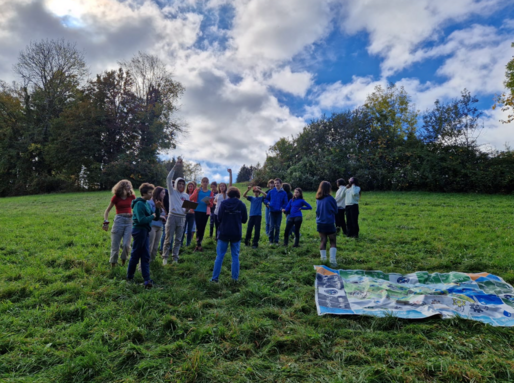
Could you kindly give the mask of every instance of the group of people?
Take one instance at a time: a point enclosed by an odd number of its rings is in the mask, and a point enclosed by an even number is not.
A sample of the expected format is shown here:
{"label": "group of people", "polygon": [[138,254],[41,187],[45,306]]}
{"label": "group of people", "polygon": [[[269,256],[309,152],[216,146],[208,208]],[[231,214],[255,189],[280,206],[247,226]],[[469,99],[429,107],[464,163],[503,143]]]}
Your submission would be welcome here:
{"label": "group of people", "polygon": [[[150,277],[150,263],[155,259],[163,237],[162,253],[163,265],[167,264],[171,251],[172,263],[178,263],[180,250],[185,240],[188,247],[192,241],[193,233],[196,229],[195,252],[203,252],[202,244],[209,219],[211,223],[210,236],[215,235],[217,256],[214,265],[211,281],[218,282],[224,257],[230,247],[232,258],[232,279],[237,281],[239,277],[239,255],[243,232],[242,225],[248,222],[244,244],[255,249],[259,246],[263,204],[265,209],[266,234],[272,247],[279,244],[282,217],[287,217],[282,243],[288,247],[290,238],[294,237],[294,247],[299,247],[303,217],[302,210],[312,210],[312,206],[304,200],[302,188],[296,188],[292,193],[290,185],[277,178],[268,182],[269,189],[265,192],[258,186],[249,186],[243,195],[250,203],[249,215],[238,188],[232,186],[232,171],[228,169],[230,181],[228,186],[224,183],[210,183],[207,177],[202,178],[200,187],[193,181],[187,183],[182,177],[174,178],[177,171],[184,165],[179,157],[175,166],[168,174],[165,188],[144,182],[139,189],[141,197],[136,198],[130,181],[122,180],[114,186],[112,199],[104,214],[104,230],[108,231],[109,225],[108,216],[111,209],[115,206],[116,214],[111,232],[111,253],[110,262],[113,268],[117,265],[121,246],[121,261],[123,266],[131,252],[127,273],[127,280],[132,282],[138,264],[143,276],[145,287],[150,288],[154,283]],[[316,194],[316,216],[317,230],[320,236],[320,251],[321,261],[327,261],[327,242],[330,242],[330,264],[336,267],[336,235],[339,230],[349,237],[358,237],[359,231],[358,223],[360,190],[358,179],[350,178],[348,184],[342,179],[337,180],[338,190],[333,198],[330,181],[321,181]],[[129,243],[133,237],[132,251]],[[251,189],[254,196],[247,196]]]}

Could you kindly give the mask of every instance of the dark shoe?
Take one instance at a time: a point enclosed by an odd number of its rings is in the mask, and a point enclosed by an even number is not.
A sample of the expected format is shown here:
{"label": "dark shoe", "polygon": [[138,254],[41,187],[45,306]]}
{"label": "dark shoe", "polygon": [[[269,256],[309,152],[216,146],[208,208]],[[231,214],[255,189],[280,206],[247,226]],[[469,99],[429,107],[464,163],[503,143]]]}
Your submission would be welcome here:
{"label": "dark shoe", "polygon": [[298,248],[299,246],[299,244],[295,244],[294,243],[293,248]]}
{"label": "dark shoe", "polygon": [[199,246],[195,246],[195,249],[192,251],[195,252],[199,251],[200,247]]}
{"label": "dark shoe", "polygon": [[151,289],[153,287],[154,283],[152,280],[149,280],[144,282],[144,288],[147,289]]}
{"label": "dark shoe", "polygon": [[198,249],[199,252],[203,252],[203,249],[201,245]]}

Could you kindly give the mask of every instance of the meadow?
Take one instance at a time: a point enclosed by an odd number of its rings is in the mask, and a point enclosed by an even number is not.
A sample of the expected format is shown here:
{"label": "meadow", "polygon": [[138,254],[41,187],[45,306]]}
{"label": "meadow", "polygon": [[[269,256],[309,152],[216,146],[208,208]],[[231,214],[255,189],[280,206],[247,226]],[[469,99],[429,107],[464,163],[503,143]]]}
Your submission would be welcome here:
{"label": "meadow", "polygon": [[[317,316],[314,298],[314,265],[320,263],[314,211],[305,214],[300,248],[269,247],[264,235],[257,250],[242,246],[240,282],[234,284],[230,277],[230,256],[226,257],[219,284],[209,283],[215,256],[213,239],[205,240],[205,253],[193,253],[191,248],[182,251],[180,264],[163,266],[158,260],[151,265],[151,274],[157,285],[153,290],[143,290],[141,274],[136,274],[136,284],[125,283],[126,266],[111,270],[109,263],[110,234],[101,230],[102,216],[111,196],[108,192],[44,195],[0,199],[0,382],[11,382],[403,382],[495,382],[514,380],[514,329],[500,328],[462,319],[407,320],[395,318]],[[341,269],[366,269],[405,273],[425,270],[431,272],[491,272],[514,284],[513,196],[497,195],[367,192],[361,197],[360,240],[338,237],[338,262]],[[306,193],[307,200],[314,205],[314,193]]]}

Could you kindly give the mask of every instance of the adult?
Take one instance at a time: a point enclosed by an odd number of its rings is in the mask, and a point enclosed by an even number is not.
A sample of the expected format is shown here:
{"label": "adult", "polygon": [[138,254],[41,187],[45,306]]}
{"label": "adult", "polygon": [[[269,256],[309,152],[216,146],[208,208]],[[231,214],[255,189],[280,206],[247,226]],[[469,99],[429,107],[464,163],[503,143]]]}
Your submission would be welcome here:
{"label": "adult", "polygon": [[227,195],[228,187],[232,187],[232,171],[231,169],[227,169],[227,170],[229,174],[229,185],[227,188],[227,184],[223,182],[218,185],[218,192],[214,197],[214,202],[215,206],[214,211],[214,218],[216,230],[216,236],[215,238],[217,239],[218,234],[219,223],[216,218],[220,207],[222,202],[228,198]]}
{"label": "adult", "polygon": [[240,266],[239,259],[240,246],[242,237],[242,224],[247,222],[248,216],[246,206],[240,199],[240,190],[234,187],[230,187],[227,193],[228,198],[221,203],[217,218],[220,225],[217,246],[217,256],[214,265],[213,275],[211,281],[218,282],[224,257],[230,244],[232,259],[231,271],[233,280],[237,281],[239,277]]}
{"label": "adult", "polygon": [[321,238],[320,251],[321,261],[326,261],[327,259],[326,249],[327,243],[327,237],[330,241],[330,263],[333,267],[337,266],[336,257],[337,250],[336,245],[336,232],[335,219],[338,209],[336,201],[331,195],[331,184],[327,181],[322,181],[319,186],[316,196],[316,216],[317,230]]}
{"label": "adult", "polygon": [[265,202],[270,211],[270,230],[269,239],[270,245],[277,244],[279,243],[280,228],[282,219],[282,210],[286,208],[288,202],[286,193],[282,187],[282,179],[276,178],[274,182],[275,188],[270,191],[265,198]]}
{"label": "adult", "polygon": [[185,191],[185,180],[179,176],[173,184],[173,178],[177,168],[177,170],[183,167],[183,163],[182,158],[179,157],[175,165],[170,171],[167,177],[167,184],[169,192],[169,212],[165,229],[166,235],[163,252],[163,265],[167,265],[168,261],[171,244],[173,237],[173,246],[172,253],[173,263],[178,263],[179,257],[179,251],[181,246],[187,211],[182,206],[184,201],[189,200],[189,195],[183,191]]}
{"label": "adult", "polygon": [[361,193],[361,189],[359,185],[359,181],[354,177],[350,178],[347,186],[345,203],[346,203],[347,230],[347,236],[349,237],[358,238],[359,234],[359,226],[358,222],[359,210],[359,204]]}
{"label": "adult", "polygon": [[104,219],[103,230],[108,231],[109,222],[108,218],[110,210],[115,206],[116,210],[113,226],[111,232],[111,249],[110,262],[112,267],[115,267],[118,261],[121,242],[123,246],[121,256],[122,265],[124,265],[130,252],[131,237],[132,229],[132,210],[131,206],[132,202],[135,198],[132,185],[129,180],[120,180],[112,189],[113,197],[111,198],[110,203],[104,213]]}

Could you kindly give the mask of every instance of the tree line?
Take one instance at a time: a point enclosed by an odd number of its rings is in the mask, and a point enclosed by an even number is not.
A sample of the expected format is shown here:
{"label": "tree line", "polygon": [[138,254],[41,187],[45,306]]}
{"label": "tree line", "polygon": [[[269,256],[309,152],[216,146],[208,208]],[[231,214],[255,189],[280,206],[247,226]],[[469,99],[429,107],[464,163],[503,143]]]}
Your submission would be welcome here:
{"label": "tree line", "polygon": [[[271,178],[277,177],[308,190],[315,190],[322,179],[334,182],[339,178],[357,177],[365,190],[379,190],[457,192],[510,193],[514,191],[514,152],[509,147],[502,151],[488,150],[478,144],[477,140],[483,129],[482,112],[475,106],[478,100],[467,91],[463,91],[460,98],[446,102],[435,101],[434,107],[422,113],[416,110],[407,92],[401,87],[391,85],[385,88],[379,86],[368,96],[364,105],[355,109],[341,112],[312,121],[296,137],[282,138],[270,148],[264,165],[253,172],[253,182],[264,185]],[[508,96],[512,97],[513,86],[503,97],[504,103],[502,107],[508,107]]]}
{"label": "tree line", "polygon": [[156,57],[141,52],[128,61],[119,63],[119,69],[103,71],[92,79],[88,79],[88,70],[83,54],[72,44],[63,40],[44,40],[30,44],[20,54],[14,70],[20,81],[9,85],[0,80],[0,196],[41,193],[65,190],[100,190],[109,188],[122,178],[130,179],[136,187],[143,181],[159,183],[166,177],[166,165],[157,157],[160,151],[175,147],[178,133],[184,128],[175,118],[178,100],[184,90],[181,84],[175,81],[163,62]]}

